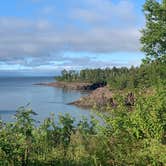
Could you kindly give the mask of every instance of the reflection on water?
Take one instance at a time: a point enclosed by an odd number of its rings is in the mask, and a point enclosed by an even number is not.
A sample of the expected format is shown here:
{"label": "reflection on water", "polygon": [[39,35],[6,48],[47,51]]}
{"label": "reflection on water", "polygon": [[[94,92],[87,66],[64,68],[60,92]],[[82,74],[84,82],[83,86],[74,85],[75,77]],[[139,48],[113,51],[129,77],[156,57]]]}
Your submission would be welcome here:
{"label": "reflection on water", "polygon": [[0,118],[5,121],[11,121],[12,119],[12,114],[13,116],[18,108],[18,107],[27,105],[27,103],[30,103],[30,105],[37,114],[36,119],[41,121],[50,115],[52,111],[57,117],[59,113],[63,114],[67,113],[79,120],[82,116],[89,118],[91,114],[89,110],[82,109],[71,105],[67,105],[67,104],[80,98],[81,96],[86,95],[86,92],[82,92],[69,90],[65,89],[50,87],[33,85],[34,83],[45,82],[49,82],[53,81],[53,78],[33,78],[28,77],[24,78],[0,78]]}

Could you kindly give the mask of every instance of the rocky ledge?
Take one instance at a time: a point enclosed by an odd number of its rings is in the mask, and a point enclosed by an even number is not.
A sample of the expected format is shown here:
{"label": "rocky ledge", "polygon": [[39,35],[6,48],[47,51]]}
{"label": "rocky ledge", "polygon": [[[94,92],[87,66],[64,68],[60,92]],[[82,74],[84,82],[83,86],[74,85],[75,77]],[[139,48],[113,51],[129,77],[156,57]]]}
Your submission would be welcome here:
{"label": "rocky ledge", "polygon": [[92,108],[94,105],[99,106],[103,106],[109,104],[112,106],[115,106],[116,105],[113,100],[113,96],[108,87],[106,86],[104,87],[102,87],[98,88],[90,93],[88,96],[83,97],[76,101],[69,103],[69,104],[78,106],[79,107],[88,108]]}
{"label": "rocky ledge", "polygon": [[[110,91],[108,85],[107,87],[105,83],[93,83],[95,84],[89,83],[67,82],[54,82],[50,83],[44,83],[34,84],[37,85],[47,86],[63,88],[74,90],[83,90],[83,91],[87,90],[90,92],[89,95],[82,97],[78,100],[77,100],[67,104],[72,105],[73,105],[84,108],[91,108],[94,106],[100,107],[103,106],[107,106],[116,107],[117,105],[118,104],[114,101],[112,92]],[[131,91],[124,99],[124,104],[127,106],[134,106],[135,102],[135,97],[133,93]]]}

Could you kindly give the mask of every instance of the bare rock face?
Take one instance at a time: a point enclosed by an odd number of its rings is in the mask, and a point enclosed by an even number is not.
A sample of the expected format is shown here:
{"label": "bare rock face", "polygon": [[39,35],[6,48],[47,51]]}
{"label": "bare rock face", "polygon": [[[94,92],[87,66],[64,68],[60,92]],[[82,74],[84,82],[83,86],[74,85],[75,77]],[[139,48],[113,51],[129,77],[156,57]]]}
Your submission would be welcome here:
{"label": "bare rock face", "polygon": [[94,106],[95,105],[99,106],[103,106],[108,104],[112,106],[116,105],[115,104],[113,100],[112,94],[109,89],[108,87],[102,87],[98,88],[91,93],[90,95],[83,97],[80,99],[74,102],[68,104],[71,104],[81,107],[89,108]]}

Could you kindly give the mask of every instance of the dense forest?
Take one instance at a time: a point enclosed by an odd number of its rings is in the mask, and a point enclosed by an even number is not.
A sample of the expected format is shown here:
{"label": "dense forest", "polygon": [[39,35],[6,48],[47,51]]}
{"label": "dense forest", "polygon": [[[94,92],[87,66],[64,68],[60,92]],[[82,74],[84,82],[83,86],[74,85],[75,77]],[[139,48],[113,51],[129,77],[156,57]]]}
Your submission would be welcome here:
{"label": "dense forest", "polygon": [[85,69],[78,72],[76,71],[71,70],[67,71],[68,70],[63,70],[61,76],[56,77],[56,80],[60,81],[75,82],[85,82],[96,83],[105,82],[111,87],[109,88],[118,89],[123,89],[127,88],[129,89],[145,87],[146,88],[154,86],[160,83],[161,80],[165,80],[163,79],[166,78],[166,68],[165,63],[161,63],[153,62],[154,63],[143,64],[139,67],[133,67],[129,68],[125,67],[119,68],[114,67],[111,69],[112,68],[98,69]]}
{"label": "dense forest", "polygon": [[119,89],[125,93],[129,91],[134,91],[136,99],[135,105],[128,107],[124,105],[124,96],[118,93],[114,96],[118,104],[115,108],[107,107],[107,113],[97,113],[102,120],[102,124],[92,116],[90,121],[84,118],[80,121],[76,123],[75,119],[67,115],[58,117],[58,124],[56,118],[52,115],[39,125],[34,119],[35,113],[30,109],[21,107],[15,115],[15,121],[10,123],[5,123],[0,120],[0,165],[5,166],[93,166],[166,166],[166,89],[166,14],[166,0],[160,3],[155,0],[146,0],[145,4],[143,8],[146,19],[146,25],[142,32],[141,42],[142,44],[142,49],[145,53],[146,57],[143,61],[141,67],[122,68],[90,69],[81,70],[80,72],[63,70],[62,76],[55,78],[60,81],[93,82],[106,82],[110,88],[119,91]]}

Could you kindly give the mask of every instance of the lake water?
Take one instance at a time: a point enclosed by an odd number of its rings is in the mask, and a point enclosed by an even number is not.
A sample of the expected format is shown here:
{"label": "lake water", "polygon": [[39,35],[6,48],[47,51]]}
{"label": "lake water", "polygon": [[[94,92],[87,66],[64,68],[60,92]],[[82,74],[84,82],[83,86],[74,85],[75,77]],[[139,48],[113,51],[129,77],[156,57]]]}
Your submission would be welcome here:
{"label": "lake water", "polygon": [[78,120],[83,116],[89,118],[91,114],[89,110],[79,108],[71,105],[67,105],[67,103],[74,101],[78,99],[82,96],[86,95],[86,93],[84,92],[65,90],[61,88],[57,88],[44,86],[33,85],[33,84],[43,82],[50,82],[54,81],[54,78],[50,78],[44,77],[46,78],[26,77],[24,78],[22,77],[18,78],[0,78],[0,118],[5,121],[11,121],[13,120],[13,116],[18,108],[18,107],[28,105],[26,104],[30,103],[30,107],[39,115],[35,116],[36,120],[42,121],[47,117],[49,116],[52,111],[56,117],[59,113],[64,114],[68,113],[70,114]]}

